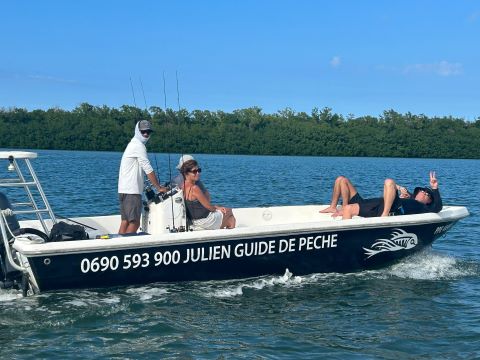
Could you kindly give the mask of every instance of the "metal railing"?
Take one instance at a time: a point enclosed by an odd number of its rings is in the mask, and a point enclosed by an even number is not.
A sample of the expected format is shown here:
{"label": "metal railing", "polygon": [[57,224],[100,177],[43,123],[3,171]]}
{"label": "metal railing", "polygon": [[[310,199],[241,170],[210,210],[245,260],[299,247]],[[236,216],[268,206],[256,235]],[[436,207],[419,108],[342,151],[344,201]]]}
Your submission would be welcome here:
{"label": "metal railing", "polygon": [[[17,179],[0,179],[0,187],[15,187],[22,188],[29,199],[29,202],[19,202],[11,205],[14,206],[20,206],[30,208],[26,210],[14,210],[12,214],[34,214],[39,221],[45,233],[49,234],[49,229],[42,214],[48,214],[53,224],[56,224],[56,218],[51,208],[35,172],[28,158],[17,159],[12,157],[11,162],[17,175]],[[17,160],[23,160],[25,163],[31,180],[27,181]],[[44,206],[40,208],[35,199],[32,189],[36,190],[40,196]]]}

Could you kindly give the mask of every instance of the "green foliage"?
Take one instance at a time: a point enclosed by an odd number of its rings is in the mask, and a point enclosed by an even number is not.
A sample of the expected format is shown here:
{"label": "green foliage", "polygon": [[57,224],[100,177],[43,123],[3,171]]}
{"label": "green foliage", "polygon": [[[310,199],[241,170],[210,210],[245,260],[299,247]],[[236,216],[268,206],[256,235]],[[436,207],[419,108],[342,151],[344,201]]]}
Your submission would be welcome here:
{"label": "green foliage", "polygon": [[236,110],[231,113],[196,110],[189,112],[184,108],[178,111],[152,106],[148,111],[125,105],[118,109],[105,106],[100,107],[84,103],[70,112],[57,108],[46,110],[0,109],[0,148],[25,148],[122,151],[134,133],[134,124],[141,119],[150,119],[156,131],[149,143],[149,150],[157,152],[289,155],[336,156],[420,157],[439,158],[480,158],[480,117],[473,122],[451,117],[428,118],[424,115],[401,114],[389,109],[378,118],[370,116],[359,117],[349,114],[347,118],[334,113],[327,107],[323,109],[314,108],[309,114],[287,108],[274,114],[265,114],[257,107]]}

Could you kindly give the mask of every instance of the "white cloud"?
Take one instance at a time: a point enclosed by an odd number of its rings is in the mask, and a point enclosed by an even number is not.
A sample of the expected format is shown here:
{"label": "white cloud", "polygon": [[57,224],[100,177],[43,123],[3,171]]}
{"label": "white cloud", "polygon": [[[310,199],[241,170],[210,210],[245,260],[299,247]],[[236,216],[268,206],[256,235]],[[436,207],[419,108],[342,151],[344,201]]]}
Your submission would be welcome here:
{"label": "white cloud", "polygon": [[341,62],[341,58],[338,56],[334,56],[330,61],[330,65],[334,68],[336,68],[340,66]]}
{"label": "white cloud", "polygon": [[435,74],[441,76],[454,76],[463,73],[463,65],[460,63],[450,63],[444,60],[437,63],[425,64],[419,64],[407,65],[403,70],[404,74],[417,73],[426,73],[426,74],[430,73]]}

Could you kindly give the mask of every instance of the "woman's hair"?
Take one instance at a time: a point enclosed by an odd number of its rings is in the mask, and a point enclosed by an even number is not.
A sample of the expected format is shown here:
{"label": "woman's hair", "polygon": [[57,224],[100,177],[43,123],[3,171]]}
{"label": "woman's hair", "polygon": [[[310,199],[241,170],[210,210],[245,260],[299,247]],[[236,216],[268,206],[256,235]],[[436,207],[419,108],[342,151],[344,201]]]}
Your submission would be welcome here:
{"label": "woman's hair", "polygon": [[185,178],[187,173],[191,171],[193,169],[199,166],[196,160],[189,160],[184,162],[180,169],[180,171],[184,178]]}

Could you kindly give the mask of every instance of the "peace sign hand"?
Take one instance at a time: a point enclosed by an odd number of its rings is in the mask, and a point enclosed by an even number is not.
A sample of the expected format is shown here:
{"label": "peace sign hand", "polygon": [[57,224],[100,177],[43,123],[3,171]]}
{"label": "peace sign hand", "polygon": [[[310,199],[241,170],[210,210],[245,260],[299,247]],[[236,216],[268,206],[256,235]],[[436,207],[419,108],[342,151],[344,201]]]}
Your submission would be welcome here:
{"label": "peace sign hand", "polygon": [[430,171],[430,185],[432,189],[437,189],[438,187],[438,180],[437,180],[435,171]]}

